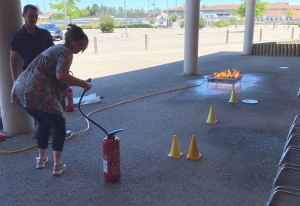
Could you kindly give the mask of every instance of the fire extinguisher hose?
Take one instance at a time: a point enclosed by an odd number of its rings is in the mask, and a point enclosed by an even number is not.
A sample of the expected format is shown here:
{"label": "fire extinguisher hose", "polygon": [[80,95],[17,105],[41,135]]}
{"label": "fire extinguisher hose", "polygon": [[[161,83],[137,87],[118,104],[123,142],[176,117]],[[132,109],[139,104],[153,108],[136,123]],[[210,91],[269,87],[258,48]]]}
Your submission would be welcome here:
{"label": "fire extinguisher hose", "polygon": [[87,119],[94,124],[99,128],[107,135],[109,134],[105,129],[90,118],[82,111],[81,106],[81,102],[84,95],[86,91],[87,90],[84,90],[81,96],[78,104],[78,108],[81,114]]}
{"label": "fire extinguisher hose", "polygon": [[[201,86],[206,82],[207,82],[207,78],[200,83],[182,87],[177,88],[161,92],[154,93],[142,96],[132,99],[117,103],[118,104],[109,105],[109,106],[98,109],[84,116],[87,117],[88,117],[95,113],[118,106],[145,98],[151,97],[157,95],[163,94],[176,91],[187,89],[196,87]],[[7,154],[12,154],[21,152],[37,147],[37,144],[35,144],[21,149],[15,150],[10,151],[0,150],[0,153]],[[66,141],[67,140],[71,138],[75,135],[77,135],[85,132],[89,130],[89,122],[88,118],[86,118],[87,126],[87,128],[81,131],[76,132],[71,134],[70,136],[66,137]],[[108,132],[103,128],[105,133],[108,134]],[[48,144],[52,144],[51,140],[50,142],[49,140]],[[85,90],[84,93],[82,94],[82,98],[85,92]],[[92,122],[94,121],[89,120]],[[102,126],[98,125],[100,126],[99,128]]]}

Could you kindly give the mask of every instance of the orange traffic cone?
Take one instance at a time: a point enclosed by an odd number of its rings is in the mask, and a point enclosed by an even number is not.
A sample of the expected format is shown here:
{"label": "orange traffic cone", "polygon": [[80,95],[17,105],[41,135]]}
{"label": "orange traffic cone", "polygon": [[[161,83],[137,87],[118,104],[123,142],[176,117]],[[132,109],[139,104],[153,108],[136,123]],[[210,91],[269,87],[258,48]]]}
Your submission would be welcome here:
{"label": "orange traffic cone", "polygon": [[235,91],[233,88],[229,102],[232,103],[236,103],[239,101],[236,100],[236,96]]}
{"label": "orange traffic cone", "polygon": [[213,106],[211,106],[210,109],[208,117],[206,123],[210,123],[215,124],[217,121],[215,118]]}
{"label": "orange traffic cone", "polygon": [[171,150],[168,156],[176,158],[178,158],[184,153],[181,153],[180,148],[176,135],[175,136],[174,134],[173,139]]}
{"label": "orange traffic cone", "polygon": [[192,138],[188,154],[187,154],[186,158],[192,160],[199,160],[201,157],[201,155],[198,150],[196,139],[196,138],[193,134]]}

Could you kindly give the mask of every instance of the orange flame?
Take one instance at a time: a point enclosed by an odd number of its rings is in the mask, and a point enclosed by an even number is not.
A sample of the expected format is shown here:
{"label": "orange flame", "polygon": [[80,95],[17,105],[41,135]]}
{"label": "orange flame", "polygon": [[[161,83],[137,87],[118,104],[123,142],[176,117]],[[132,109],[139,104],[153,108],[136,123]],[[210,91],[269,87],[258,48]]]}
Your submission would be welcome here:
{"label": "orange flame", "polygon": [[226,71],[218,72],[214,72],[213,75],[214,78],[235,78],[235,79],[240,77],[240,71],[233,69],[231,70],[233,70],[232,73],[229,69]]}

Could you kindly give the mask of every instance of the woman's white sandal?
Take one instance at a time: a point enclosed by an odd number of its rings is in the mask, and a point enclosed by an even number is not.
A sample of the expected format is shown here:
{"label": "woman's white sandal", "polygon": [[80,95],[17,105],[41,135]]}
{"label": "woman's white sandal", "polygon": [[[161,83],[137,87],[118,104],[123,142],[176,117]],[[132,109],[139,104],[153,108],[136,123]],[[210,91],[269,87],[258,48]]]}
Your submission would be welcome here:
{"label": "woman's white sandal", "polygon": [[[40,158],[41,157],[36,157],[37,162],[36,167],[37,169],[41,169],[45,168],[45,166],[48,161],[48,157]],[[40,163],[40,160],[42,160],[42,163]]]}
{"label": "woman's white sandal", "polygon": [[66,169],[66,164],[65,164],[59,163],[61,164],[54,164],[54,167],[59,167],[59,170],[53,170],[53,173],[51,173],[55,176],[58,176],[62,174]]}

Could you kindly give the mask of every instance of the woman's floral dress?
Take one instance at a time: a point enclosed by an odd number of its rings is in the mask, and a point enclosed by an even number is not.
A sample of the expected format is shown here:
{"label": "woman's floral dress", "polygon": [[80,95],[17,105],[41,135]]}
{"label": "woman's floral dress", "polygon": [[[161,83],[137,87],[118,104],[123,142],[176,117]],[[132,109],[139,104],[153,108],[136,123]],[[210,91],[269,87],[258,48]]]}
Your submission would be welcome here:
{"label": "woman's floral dress", "polygon": [[60,81],[56,77],[56,73],[63,72],[69,72],[72,62],[73,58],[73,54],[70,49],[63,45],[56,45],[49,48],[36,57],[29,65],[26,70],[21,73],[18,78],[15,82],[12,89],[11,96],[11,103],[21,105],[26,108],[33,108],[45,112],[53,114],[57,114],[64,117],[65,105],[66,90],[68,85]]}

